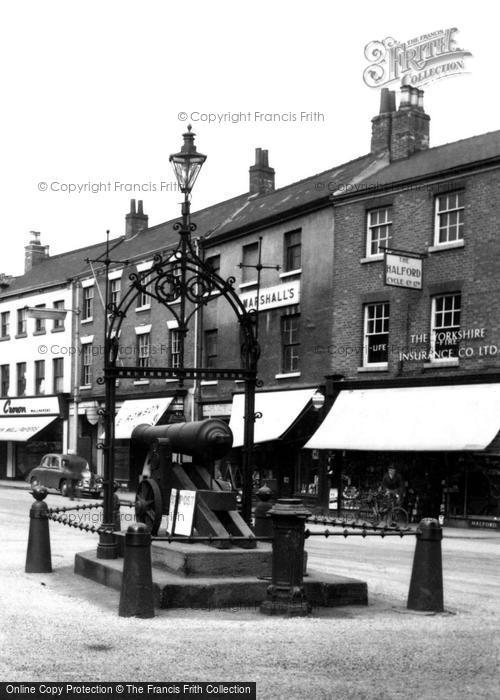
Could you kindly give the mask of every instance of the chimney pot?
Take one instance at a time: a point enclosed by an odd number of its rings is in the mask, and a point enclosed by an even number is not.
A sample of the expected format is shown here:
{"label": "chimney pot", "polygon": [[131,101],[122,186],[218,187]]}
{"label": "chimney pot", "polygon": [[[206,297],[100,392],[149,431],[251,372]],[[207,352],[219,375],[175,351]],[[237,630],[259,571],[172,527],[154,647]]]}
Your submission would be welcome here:
{"label": "chimney pot", "polygon": [[411,89],[409,85],[403,85],[401,88],[401,94],[399,108],[400,110],[406,108],[410,107],[410,91]]}

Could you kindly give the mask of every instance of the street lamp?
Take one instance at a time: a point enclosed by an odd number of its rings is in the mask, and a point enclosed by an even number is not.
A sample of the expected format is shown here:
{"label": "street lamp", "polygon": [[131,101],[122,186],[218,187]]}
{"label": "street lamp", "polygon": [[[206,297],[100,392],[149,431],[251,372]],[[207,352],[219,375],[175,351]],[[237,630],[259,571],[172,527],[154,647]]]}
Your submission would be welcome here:
{"label": "street lamp", "polygon": [[179,153],[170,155],[169,160],[172,164],[179,187],[181,192],[185,194],[186,202],[197,178],[202,166],[206,160],[206,156],[198,152],[194,143],[194,135],[191,125],[188,125],[188,131],[183,134],[184,142]]}

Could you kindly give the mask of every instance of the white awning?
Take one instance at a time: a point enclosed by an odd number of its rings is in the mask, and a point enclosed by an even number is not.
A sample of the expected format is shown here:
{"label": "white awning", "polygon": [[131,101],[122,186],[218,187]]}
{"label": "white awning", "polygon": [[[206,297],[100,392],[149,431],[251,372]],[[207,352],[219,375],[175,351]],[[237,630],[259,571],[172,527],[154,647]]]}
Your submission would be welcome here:
{"label": "white awning", "polygon": [[304,447],[312,449],[333,449],[383,451],[451,451],[482,450],[493,440],[500,428],[500,383],[356,390],[342,390],[322,424]]}
{"label": "white awning", "polygon": [[[288,429],[305,407],[315,393],[316,389],[255,393],[255,411],[261,413],[262,417],[256,419],[254,426],[254,444],[279,439]],[[244,431],[244,394],[234,394],[230,421],[229,425],[233,433],[233,447],[239,447],[243,445]]]}
{"label": "white awning", "polygon": [[39,416],[31,415],[23,417],[6,417],[0,419],[0,441],[11,441],[24,442],[28,440],[52,422],[56,420],[57,416]]}
{"label": "white awning", "polygon": [[173,400],[173,397],[160,397],[162,398],[131,400],[125,401],[118,412],[115,422],[115,439],[129,439],[133,430],[136,426],[141,424],[156,425]]}

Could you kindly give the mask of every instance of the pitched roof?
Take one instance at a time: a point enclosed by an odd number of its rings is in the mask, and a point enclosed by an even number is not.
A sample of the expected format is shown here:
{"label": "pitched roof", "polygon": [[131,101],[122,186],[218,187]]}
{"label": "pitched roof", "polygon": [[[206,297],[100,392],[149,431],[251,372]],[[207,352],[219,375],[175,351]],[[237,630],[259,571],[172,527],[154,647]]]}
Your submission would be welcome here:
{"label": "pitched roof", "polygon": [[[328,206],[332,183],[352,181],[365,176],[375,169],[380,169],[386,163],[379,157],[368,154],[350,162],[263,195],[258,195],[246,193],[193,213],[192,218],[197,227],[197,235],[213,238],[257,225],[308,206]],[[27,291],[63,283],[74,277],[90,273],[86,258],[96,259],[105,254],[106,246],[105,242],[49,257],[35,265],[29,273],[14,278],[7,289],[0,294],[0,298]],[[173,247],[178,242],[178,233],[172,228],[178,218],[149,228],[128,239],[123,236],[112,240],[110,244],[114,247],[113,256],[126,260],[144,259],[156,252]]]}
{"label": "pitched roof", "polygon": [[[452,170],[458,170],[472,165],[476,163],[491,161],[500,158],[500,130],[460,140],[415,153],[410,157],[390,164],[372,176],[364,179],[365,183],[369,182],[378,188],[395,183],[422,178]],[[341,196],[345,193],[339,192],[337,196]]]}
{"label": "pitched roof", "polygon": [[[477,162],[485,162],[500,158],[500,131],[495,131],[440,146],[416,153],[406,159],[388,164],[386,156],[369,154],[263,195],[243,194],[193,213],[193,221],[197,224],[197,234],[214,240],[269,224],[313,207],[328,206],[332,193],[338,198],[360,194],[362,188],[347,188],[346,185],[367,184],[382,189],[393,183],[430,176],[444,171],[463,168]],[[29,273],[13,278],[8,288],[0,293],[0,299],[18,293],[64,283],[69,279],[89,273],[89,267],[85,258],[98,258],[104,254],[106,246],[104,242],[50,257],[34,266]],[[172,225],[180,219],[174,219],[144,230],[127,241],[123,235],[109,242],[114,247],[114,255],[124,259],[137,260],[175,245],[179,237]]]}

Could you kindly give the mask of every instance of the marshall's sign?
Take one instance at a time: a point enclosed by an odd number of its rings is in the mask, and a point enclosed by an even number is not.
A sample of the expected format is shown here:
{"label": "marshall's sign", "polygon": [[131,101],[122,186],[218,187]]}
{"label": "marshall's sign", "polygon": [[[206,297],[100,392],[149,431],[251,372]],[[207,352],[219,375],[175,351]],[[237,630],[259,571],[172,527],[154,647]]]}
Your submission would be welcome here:
{"label": "marshall's sign", "polygon": [[294,281],[262,289],[257,294],[257,290],[254,290],[240,294],[240,298],[242,302],[247,310],[258,308],[259,311],[296,304],[300,303],[300,281]]}

